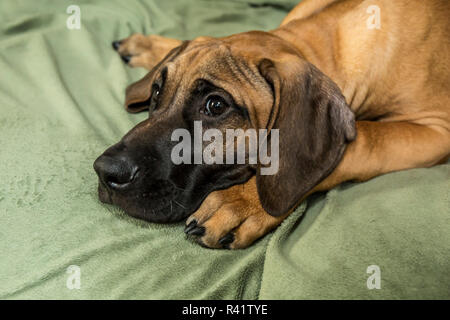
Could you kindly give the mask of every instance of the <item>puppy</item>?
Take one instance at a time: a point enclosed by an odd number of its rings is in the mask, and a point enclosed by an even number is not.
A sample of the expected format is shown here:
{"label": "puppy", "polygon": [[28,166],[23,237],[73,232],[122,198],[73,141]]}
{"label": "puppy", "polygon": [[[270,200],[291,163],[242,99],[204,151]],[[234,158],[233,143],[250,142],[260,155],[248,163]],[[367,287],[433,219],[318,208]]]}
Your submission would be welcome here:
{"label": "puppy", "polygon": [[[328,190],[345,181],[365,181],[379,175],[412,168],[429,167],[446,161],[450,153],[450,37],[450,2],[446,0],[413,1],[367,0],[304,0],[288,15],[279,28],[269,32],[247,32],[222,38],[200,37],[190,41],[181,41],[153,35],[147,36],[136,34],[122,41],[114,42],[113,46],[129,66],[148,68],[149,74],[127,88],[125,105],[129,112],[149,111],[149,118],[138,125],[95,161],[94,167],[99,177],[99,196],[102,201],[118,205],[132,216],[149,221],[160,222],[178,221],[187,218],[185,232],[194,236],[200,244],[213,248],[244,248],[280,224],[306,196],[314,192]],[[271,175],[262,175],[265,163],[225,164],[186,163],[174,164],[171,155],[178,142],[173,141],[173,132],[179,128],[195,137],[195,123],[201,123],[204,130],[215,129],[225,135],[228,129],[264,129],[268,133],[265,141],[272,141],[275,132],[279,133],[278,155],[279,159],[278,171]],[[244,157],[249,160],[249,149]]]}

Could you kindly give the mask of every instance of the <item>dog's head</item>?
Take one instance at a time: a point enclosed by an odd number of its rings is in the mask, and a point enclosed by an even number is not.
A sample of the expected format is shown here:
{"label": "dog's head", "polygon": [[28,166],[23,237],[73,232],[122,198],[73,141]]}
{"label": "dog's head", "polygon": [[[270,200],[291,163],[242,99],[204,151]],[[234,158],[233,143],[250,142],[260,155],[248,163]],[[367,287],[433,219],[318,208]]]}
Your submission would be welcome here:
{"label": "dog's head", "polygon": [[[96,161],[94,166],[99,178],[99,196],[102,201],[118,205],[131,215],[148,221],[167,222],[180,220],[194,212],[210,192],[243,183],[256,174],[260,200],[265,210],[276,217],[292,209],[301,198],[332,171],[341,159],[346,143],[355,137],[354,118],[337,86],[326,76],[309,63],[287,42],[271,34],[262,32],[250,32],[220,39],[203,38],[184,43],[170,52],[158,65],[141,80],[129,86],[126,93],[126,107],[131,113],[149,109],[149,118],[136,126],[118,143],[108,149]],[[273,129],[279,129],[279,146],[271,146],[277,148],[279,156],[278,171],[271,175],[262,175],[261,171],[265,165],[259,162],[235,164],[225,160],[223,164],[202,162],[202,152],[209,143],[196,132],[200,120],[203,132],[209,129],[216,129],[223,134],[224,149],[231,144],[226,142],[227,129],[268,129],[267,141],[271,140]],[[191,154],[176,149],[181,137],[192,143]],[[173,156],[182,154],[185,164],[173,161]],[[245,148],[245,159],[249,159],[250,148]],[[237,148],[239,142],[232,142],[233,148]],[[202,150],[195,149],[199,142]]]}

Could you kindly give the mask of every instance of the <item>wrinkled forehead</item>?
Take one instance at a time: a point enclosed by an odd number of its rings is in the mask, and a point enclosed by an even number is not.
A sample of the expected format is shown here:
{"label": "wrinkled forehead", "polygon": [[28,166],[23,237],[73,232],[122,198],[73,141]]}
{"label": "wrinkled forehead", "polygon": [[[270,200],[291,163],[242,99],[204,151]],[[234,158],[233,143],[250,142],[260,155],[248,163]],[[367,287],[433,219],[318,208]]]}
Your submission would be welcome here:
{"label": "wrinkled forehead", "polygon": [[177,52],[165,65],[171,74],[177,74],[178,70],[184,78],[195,79],[200,77],[213,83],[228,84],[232,81],[237,86],[263,86],[267,84],[259,72],[259,64],[262,59],[276,55],[280,55],[282,44],[278,38],[265,32],[259,32],[253,31],[222,38],[200,37],[193,40],[184,42]]}
{"label": "wrinkled forehead", "polygon": [[261,75],[255,62],[247,57],[242,52],[242,50],[237,50],[230,44],[217,39],[198,40],[187,43],[177,56],[166,64],[170,81],[174,81],[178,82],[177,87],[183,91],[194,86],[196,80],[202,79],[207,81],[231,94],[237,103],[248,108],[250,112],[261,104],[261,99],[271,103],[272,98],[270,87]]}
{"label": "wrinkled forehead", "polygon": [[202,78],[209,81],[219,83],[227,83],[232,80],[240,84],[260,82],[263,81],[259,75],[257,66],[253,62],[236,52],[228,45],[219,40],[213,39],[212,40],[194,41],[189,42],[183,50],[171,61],[167,64],[168,70],[174,72],[178,70],[182,70],[185,76],[191,75],[195,78]]}
{"label": "wrinkled forehead", "polygon": [[221,39],[207,38],[200,40],[186,41],[180,47],[173,50],[152,73],[151,81],[158,79],[164,70],[165,85],[163,99],[172,106],[170,113],[180,111],[176,106],[183,106],[195,91],[198,80],[205,80],[217,87],[229,93],[233,98],[236,104],[247,109],[250,117],[251,125],[256,128],[265,128],[268,122],[274,102],[274,98],[271,86],[259,71],[260,53],[253,50],[258,50],[257,45],[242,45],[250,42],[233,38],[229,41]]}

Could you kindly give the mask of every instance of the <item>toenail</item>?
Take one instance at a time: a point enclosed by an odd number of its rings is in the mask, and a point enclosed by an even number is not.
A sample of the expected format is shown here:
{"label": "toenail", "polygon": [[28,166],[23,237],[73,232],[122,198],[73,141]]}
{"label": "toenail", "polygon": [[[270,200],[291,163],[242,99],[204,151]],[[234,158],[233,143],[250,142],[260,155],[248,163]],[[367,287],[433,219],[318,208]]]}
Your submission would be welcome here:
{"label": "toenail", "polygon": [[203,236],[205,233],[205,228],[203,227],[196,227],[191,230],[187,232],[188,234],[196,236]]}
{"label": "toenail", "polygon": [[117,51],[119,49],[121,42],[122,41],[116,41],[112,42],[112,45],[113,49]]}
{"label": "toenail", "polygon": [[186,233],[188,233],[197,226],[197,222],[198,221],[194,220],[192,221],[187,225],[185,226],[184,231]]}
{"label": "toenail", "polygon": [[234,234],[230,233],[226,235],[219,240],[219,243],[224,246],[228,246],[230,244],[234,241]]}
{"label": "toenail", "polygon": [[128,64],[131,59],[131,56],[127,55],[128,56],[121,56],[122,60],[126,63]]}

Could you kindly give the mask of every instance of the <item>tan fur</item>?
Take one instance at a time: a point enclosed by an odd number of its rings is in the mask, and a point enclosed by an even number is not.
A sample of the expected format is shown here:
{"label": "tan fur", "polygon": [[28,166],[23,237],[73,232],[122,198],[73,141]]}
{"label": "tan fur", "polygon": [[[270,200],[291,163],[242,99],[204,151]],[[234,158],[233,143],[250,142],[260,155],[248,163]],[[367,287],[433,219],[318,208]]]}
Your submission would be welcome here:
{"label": "tan fur", "polygon": [[[422,167],[431,167],[447,159],[450,153],[450,23],[450,3],[446,0],[410,1],[402,0],[319,0],[304,0],[288,15],[279,28],[270,32],[289,42],[308,61],[317,67],[337,84],[357,118],[357,138],[347,148],[342,160],[336,169],[310,193],[327,190],[345,181],[365,181],[379,175],[399,170]],[[199,240],[207,247],[220,248],[219,239],[233,230],[235,239],[230,248],[244,248],[277,226],[286,216],[275,218],[266,213],[259,202],[255,177],[245,184],[211,194],[196,213],[188,219],[187,223],[195,219],[206,227],[206,234]],[[180,41],[154,36],[135,35],[122,43],[119,52],[132,55],[131,65],[151,68],[173,48],[179,45]],[[249,111],[261,124],[268,121],[272,103],[269,97],[252,96],[249,88],[249,97],[242,96],[242,104],[250,104]],[[224,38],[220,41],[241,41],[243,52],[247,52],[249,61],[258,53],[258,49],[250,50],[259,36],[257,32],[234,38]],[[378,5],[381,15],[381,29],[368,29],[366,23],[370,15],[367,10],[370,5]],[[235,79],[223,82],[226,90],[232,91],[236,85]],[[202,38],[193,42],[209,42],[213,38]],[[177,67],[189,69],[193,65],[185,64]],[[267,50],[278,50],[268,45]]]}

